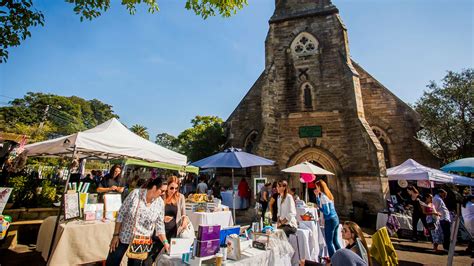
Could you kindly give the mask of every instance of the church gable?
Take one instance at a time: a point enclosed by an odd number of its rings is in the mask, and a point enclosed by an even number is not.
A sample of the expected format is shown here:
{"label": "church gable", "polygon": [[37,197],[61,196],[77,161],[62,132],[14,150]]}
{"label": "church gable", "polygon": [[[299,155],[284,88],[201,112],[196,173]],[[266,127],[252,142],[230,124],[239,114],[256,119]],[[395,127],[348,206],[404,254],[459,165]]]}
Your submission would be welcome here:
{"label": "church gable", "polygon": [[389,167],[397,165],[408,159],[412,158],[427,165],[434,166],[438,165],[437,160],[426,146],[416,138],[416,133],[420,130],[419,117],[418,113],[407,104],[401,100],[366,71],[356,62],[352,61],[352,63],[359,74],[360,83],[366,120],[369,124],[372,130],[379,140],[384,149],[385,164]]}
{"label": "church gable", "polygon": [[261,116],[262,112],[261,103],[261,97],[262,87],[267,77],[264,71],[263,72],[237,106],[226,121],[226,127],[230,130],[228,133],[228,137],[232,144],[239,147],[244,147],[250,135],[254,135],[262,131],[262,125]]}

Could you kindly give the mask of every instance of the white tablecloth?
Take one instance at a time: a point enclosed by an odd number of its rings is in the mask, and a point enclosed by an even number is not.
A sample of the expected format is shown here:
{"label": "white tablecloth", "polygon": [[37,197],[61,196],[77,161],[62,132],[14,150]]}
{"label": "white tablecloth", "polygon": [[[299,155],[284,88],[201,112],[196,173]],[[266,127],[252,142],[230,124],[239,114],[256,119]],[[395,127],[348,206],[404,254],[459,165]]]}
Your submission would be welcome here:
{"label": "white tablecloth", "polygon": [[302,221],[301,216],[302,215],[308,212],[309,212],[314,215],[316,222],[319,218],[318,217],[318,213],[316,208],[312,207],[303,207],[299,208],[296,208],[297,218],[298,221]]}
{"label": "white tablecloth", "polygon": [[292,258],[292,263],[297,264],[299,260],[303,259],[315,261],[318,261],[320,256],[327,256],[328,253],[326,244],[324,239],[324,235],[318,221],[299,221],[299,227],[295,235],[290,236],[289,242],[295,250],[295,252]]}
{"label": "white tablecloth", "polygon": [[235,204],[234,206],[233,194],[232,196],[233,192],[231,191],[221,191],[222,203],[232,209],[233,209],[235,205],[235,209],[244,209],[248,208],[249,204],[247,199],[244,199],[243,205],[240,196],[238,196],[238,192],[236,190],[235,193]]}
{"label": "white tablecloth", "polygon": [[[412,217],[398,213],[392,213],[391,215],[395,216],[399,222],[400,224],[400,229],[411,230],[413,230],[412,223]],[[388,214],[379,212],[377,215],[376,228],[377,230],[385,226],[387,222],[388,218]],[[421,221],[422,220],[419,220],[417,226],[417,230],[419,231],[423,231],[423,225]]]}
{"label": "white tablecloth", "polygon": [[[109,251],[109,246],[114,230],[115,222],[103,222],[99,221],[95,222],[73,221],[72,222],[62,223],[59,225],[53,250],[50,260],[50,265],[73,265],[82,264],[105,260]],[[39,231],[37,241],[36,250],[40,252],[46,261],[56,220],[56,216],[52,216],[45,219],[42,224]]]}
{"label": "white tablecloth", "polygon": [[212,225],[221,225],[221,227],[233,226],[234,224],[231,211],[220,211],[216,212],[197,212],[189,213],[187,214],[195,230],[197,231],[198,229],[199,224]]}
{"label": "white tablecloth", "polygon": [[[270,249],[266,250],[261,250],[253,248],[249,248],[241,252],[241,259],[237,261],[229,260],[224,261],[224,265],[230,265],[249,266],[260,265],[283,266],[291,265],[291,257],[293,256],[294,250],[287,240],[285,235],[278,231],[278,237],[270,237]],[[182,262],[181,258],[171,257],[167,255],[160,255],[157,260],[157,265],[164,266],[182,266],[187,265]]]}

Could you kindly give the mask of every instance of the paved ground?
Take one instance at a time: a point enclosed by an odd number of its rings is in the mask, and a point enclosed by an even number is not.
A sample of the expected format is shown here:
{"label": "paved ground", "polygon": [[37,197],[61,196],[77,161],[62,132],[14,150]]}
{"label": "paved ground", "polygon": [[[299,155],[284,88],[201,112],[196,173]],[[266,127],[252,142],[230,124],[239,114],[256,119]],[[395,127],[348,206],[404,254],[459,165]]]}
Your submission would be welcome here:
{"label": "paved ground", "polygon": [[[432,249],[432,243],[424,241],[413,242],[410,240],[405,239],[391,238],[393,244],[396,250],[398,256],[399,262],[401,266],[434,265],[447,265],[448,256],[447,253],[441,254],[435,253]],[[453,265],[467,266],[472,264],[474,261],[470,256],[464,253],[467,246],[462,244],[456,246],[455,252],[454,261]],[[369,246],[371,243],[371,238],[368,234],[366,236]]]}

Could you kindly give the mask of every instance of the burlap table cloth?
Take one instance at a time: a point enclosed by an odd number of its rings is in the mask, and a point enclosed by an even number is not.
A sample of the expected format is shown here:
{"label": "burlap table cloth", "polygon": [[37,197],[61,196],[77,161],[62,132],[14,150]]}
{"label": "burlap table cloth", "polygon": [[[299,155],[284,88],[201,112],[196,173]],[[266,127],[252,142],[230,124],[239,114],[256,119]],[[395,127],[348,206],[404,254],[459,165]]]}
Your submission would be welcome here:
{"label": "burlap table cloth", "polygon": [[[62,222],[59,226],[49,265],[73,265],[82,264],[105,260],[109,251],[109,246],[114,230],[115,222],[92,221],[88,222],[82,221],[73,221],[71,222]],[[52,216],[45,219],[39,230],[36,249],[41,253],[43,257],[46,261],[55,224],[56,216]]]}

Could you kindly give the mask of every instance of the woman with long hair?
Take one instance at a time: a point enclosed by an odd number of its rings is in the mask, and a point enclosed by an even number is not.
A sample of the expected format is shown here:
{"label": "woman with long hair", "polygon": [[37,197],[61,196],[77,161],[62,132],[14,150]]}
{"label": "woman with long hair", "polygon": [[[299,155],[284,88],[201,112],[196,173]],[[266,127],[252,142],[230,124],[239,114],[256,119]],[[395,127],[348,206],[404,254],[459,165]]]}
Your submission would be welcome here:
{"label": "woman with long hair", "polygon": [[422,203],[421,197],[418,191],[415,187],[411,186],[407,186],[407,191],[410,197],[409,204],[413,205],[412,220],[412,239],[413,241],[417,241],[417,225],[420,218],[424,227],[424,228],[428,229],[428,227],[426,221],[426,216],[423,212],[422,206],[426,206],[423,201]]}
{"label": "woman with long hair", "polygon": [[278,216],[277,214],[278,219],[277,224],[278,228],[283,230],[288,238],[289,234],[294,234],[297,230],[296,210],[295,203],[292,196],[288,192],[288,184],[285,180],[278,182],[278,192],[279,194],[277,202],[278,208]]}
{"label": "woman with long hair", "polygon": [[97,189],[98,194],[99,193],[108,193],[112,192],[123,193],[124,189],[125,189],[125,185],[121,177],[121,166],[117,164],[116,164],[114,165],[113,165],[108,174],[104,176]]}
{"label": "woman with long hair", "polygon": [[278,220],[278,206],[277,202],[279,193],[278,194],[277,186],[277,182],[274,182],[272,186],[271,192],[270,196],[271,195],[269,203],[269,207],[272,215],[272,222],[277,222]]}
{"label": "woman with long hair", "polygon": [[[362,231],[360,227],[355,223],[351,221],[347,221],[343,223],[342,238],[348,242],[346,249],[349,249],[357,254],[370,266],[372,265],[369,251],[368,246]],[[363,249],[359,246],[362,245]]]}
{"label": "woman with long hair", "polygon": [[430,230],[432,240],[433,244],[433,248],[435,252],[439,252],[438,247],[439,244],[443,244],[443,233],[442,229],[440,225],[440,220],[439,218],[440,214],[432,203],[433,199],[433,197],[431,194],[427,194],[425,198],[425,203],[427,205],[423,206],[422,207],[423,214],[427,215],[426,216],[426,220],[428,228],[426,229]]}
{"label": "woman with long hair", "polygon": [[316,197],[316,203],[321,212],[323,213],[325,225],[324,227],[326,244],[328,248],[329,256],[332,257],[336,250],[340,249],[340,245],[337,239],[337,229],[339,225],[339,220],[334,204],[334,198],[326,183],[322,180],[319,180],[314,183],[315,185],[314,193]]}
{"label": "woman with long hair", "polygon": [[168,185],[167,190],[165,194],[165,219],[164,217],[166,236],[169,242],[173,238],[177,237],[180,231],[184,229],[187,225],[187,219],[183,219],[186,217],[185,206],[185,197],[179,191],[179,179],[175,176],[170,176],[167,181]]}

